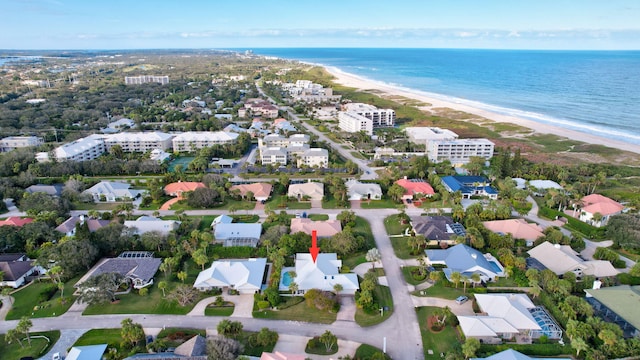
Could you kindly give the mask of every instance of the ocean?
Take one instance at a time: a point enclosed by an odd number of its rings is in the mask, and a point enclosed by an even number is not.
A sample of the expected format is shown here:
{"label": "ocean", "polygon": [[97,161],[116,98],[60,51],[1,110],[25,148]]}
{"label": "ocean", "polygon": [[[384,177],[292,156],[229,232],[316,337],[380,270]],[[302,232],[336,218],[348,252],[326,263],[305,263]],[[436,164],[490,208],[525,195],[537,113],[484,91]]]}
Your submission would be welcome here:
{"label": "ocean", "polygon": [[433,97],[461,103],[503,114],[512,115],[536,121],[542,126],[549,124],[640,145],[640,51],[551,51],[515,50],[435,49],[300,48],[287,48],[273,49],[261,48],[253,50],[255,54],[295,60],[335,67],[342,71],[380,82],[425,93]]}

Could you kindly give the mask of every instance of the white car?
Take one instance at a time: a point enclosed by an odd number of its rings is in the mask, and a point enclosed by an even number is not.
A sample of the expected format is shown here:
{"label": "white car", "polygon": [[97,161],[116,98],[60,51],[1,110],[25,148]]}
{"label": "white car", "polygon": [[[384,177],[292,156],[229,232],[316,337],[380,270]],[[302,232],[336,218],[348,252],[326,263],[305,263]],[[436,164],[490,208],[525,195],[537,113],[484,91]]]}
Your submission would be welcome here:
{"label": "white car", "polygon": [[52,356],[52,360],[62,360],[62,356],[61,358],[59,351],[58,353],[54,353]]}

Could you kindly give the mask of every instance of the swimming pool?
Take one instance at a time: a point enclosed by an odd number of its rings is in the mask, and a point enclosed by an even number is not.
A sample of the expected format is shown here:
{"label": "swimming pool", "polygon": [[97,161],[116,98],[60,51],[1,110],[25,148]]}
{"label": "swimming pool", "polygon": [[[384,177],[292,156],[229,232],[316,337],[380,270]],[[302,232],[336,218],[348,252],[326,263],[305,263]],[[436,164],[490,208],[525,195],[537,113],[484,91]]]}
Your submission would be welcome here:
{"label": "swimming pool", "polygon": [[489,265],[490,264],[492,269],[495,273],[499,273],[503,272],[503,268],[502,270],[499,265],[492,261],[489,261]]}
{"label": "swimming pool", "polygon": [[282,283],[283,285],[288,287],[291,284],[292,280],[289,272],[285,272],[282,276]]}

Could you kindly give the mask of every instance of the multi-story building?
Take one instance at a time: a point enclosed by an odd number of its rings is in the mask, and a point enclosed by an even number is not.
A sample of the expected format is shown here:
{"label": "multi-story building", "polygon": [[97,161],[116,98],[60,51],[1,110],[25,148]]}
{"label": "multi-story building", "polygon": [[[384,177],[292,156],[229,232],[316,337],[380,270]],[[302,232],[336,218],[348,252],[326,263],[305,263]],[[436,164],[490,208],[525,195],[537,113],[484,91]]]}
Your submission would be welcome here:
{"label": "multi-story building", "polygon": [[436,127],[408,127],[404,129],[404,130],[408,137],[409,141],[410,141],[416,144],[426,144],[431,141],[442,140],[454,140],[458,138],[458,135],[452,131],[447,129],[443,129]]}
{"label": "multi-story building", "polygon": [[338,115],[339,125],[340,129],[346,132],[355,133],[363,131],[368,135],[373,135],[373,124],[372,120],[360,115],[356,113],[348,112],[339,112]]}
{"label": "multi-story building", "polygon": [[[53,153],[58,161],[88,161],[99,157],[107,150],[102,135],[93,134],[56,148]],[[38,158],[40,162],[41,158]]]}
{"label": "multi-story building", "polygon": [[329,154],[327,149],[319,148],[311,148],[304,151],[302,155],[298,157],[298,161],[297,166],[300,167],[304,165],[310,167],[327,168],[329,161]]}
{"label": "multi-story building", "polygon": [[278,134],[269,134],[258,140],[259,146],[274,147],[302,146],[310,142],[310,136],[305,134],[295,134],[288,137],[288,138]]}
{"label": "multi-story building", "polygon": [[343,110],[347,112],[355,113],[371,120],[373,128],[393,127],[395,121],[396,115],[394,110],[390,109],[379,109],[373,105],[361,103],[348,103],[343,106]]}
{"label": "multi-story building", "polygon": [[165,150],[171,148],[173,135],[160,132],[128,132],[103,136],[107,150],[111,149],[114,145],[119,145],[124,152],[139,152],[143,153],[157,149]]}
{"label": "multi-story building", "polygon": [[173,150],[180,152],[188,152],[216,145],[230,144],[236,142],[239,134],[230,132],[217,131],[219,132],[187,132],[176,135],[173,139]]}
{"label": "multi-story building", "polygon": [[282,84],[282,89],[289,92],[289,95],[296,101],[312,102],[335,101],[339,101],[341,97],[340,95],[333,95],[333,90],[330,88],[325,88],[319,84],[315,84],[311,81],[307,80],[298,80],[294,83],[286,83]]}
{"label": "multi-story building", "polygon": [[441,162],[448,159],[454,166],[458,166],[468,163],[471,157],[480,157],[489,160],[493,157],[495,144],[487,139],[456,139],[452,140],[440,140],[428,141],[426,150],[429,160],[435,163]]}
{"label": "multi-story building", "polygon": [[280,147],[264,147],[260,149],[260,156],[262,165],[267,165],[269,164],[274,165],[278,164],[282,166],[287,165],[288,155],[286,148]]}
{"label": "multi-story building", "polygon": [[132,85],[148,83],[158,83],[164,85],[169,83],[169,77],[167,76],[139,75],[141,76],[129,76],[125,77],[125,85]]}
{"label": "multi-story building", "polygon": [[238,109],[238,117],[245,117],[249,115],[254,116],[259,116],[272,119],[278,117],[278,108],[272,104],[267,101],[260,99],[248,99],[244,105],[244,109]]}
{"label": "multi-story building", "polygon": [[0,152],[8,152],[17,149],[17,148],[32,147],[38,146],[44,144],[43,138],[34,136],[14,136],[10,137],[7,137],[0,140]]}

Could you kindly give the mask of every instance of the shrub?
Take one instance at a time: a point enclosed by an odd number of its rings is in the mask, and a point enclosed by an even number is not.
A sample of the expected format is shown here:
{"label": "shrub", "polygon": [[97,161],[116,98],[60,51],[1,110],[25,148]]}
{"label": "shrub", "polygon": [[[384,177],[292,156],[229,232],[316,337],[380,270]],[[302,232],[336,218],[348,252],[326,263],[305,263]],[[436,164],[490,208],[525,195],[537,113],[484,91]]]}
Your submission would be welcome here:
{"label": "shrub", "polygon": [[38,296],[38,303],[42,303],[47,301],[51,299],[55,294],[58,290],[57,286],[53,284],[50,284],[43,288],[40,292]]}
{"label": "shrub", "polygon": [[149,289],[145,287],[146,288],[139,289],[139,295],[142,296],[147,296],[149,291]]}
{"label": "shrub", "polygon": [[617,275],[617,277],[618,281],[622,284],[631,285],[640,285],[640,277],[636,277],[631,275],[627,273],[621,273]]}
{"label": "shrub", "polygon": [[269,308],[270,306],[270,305],[269,301],[263,300],[257,302],[257,306],[259,310],[263,310]]}

